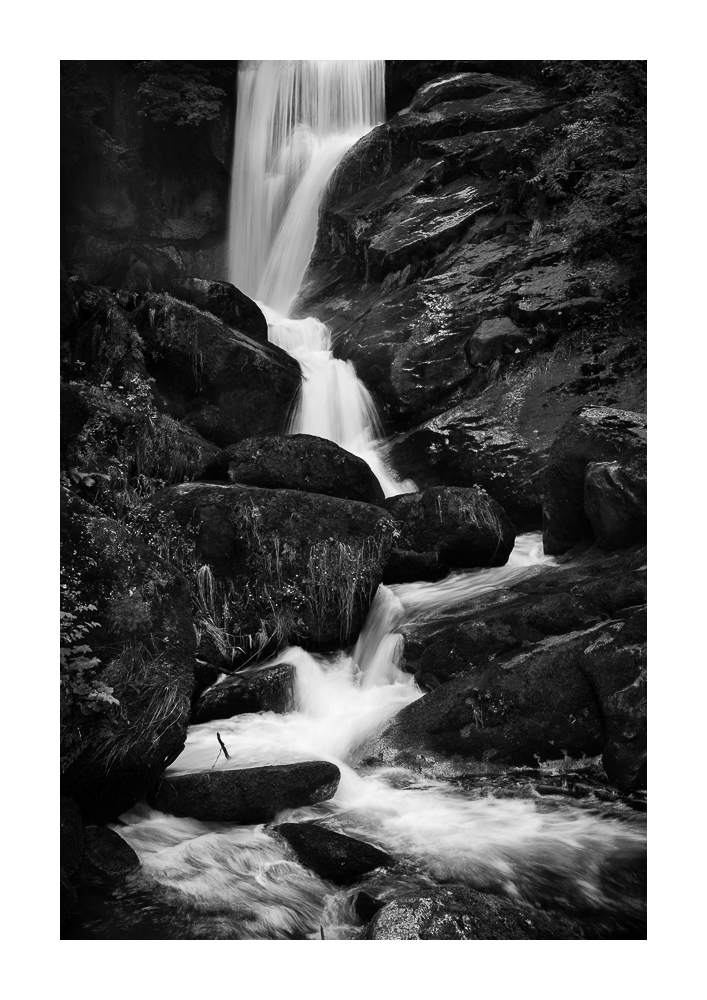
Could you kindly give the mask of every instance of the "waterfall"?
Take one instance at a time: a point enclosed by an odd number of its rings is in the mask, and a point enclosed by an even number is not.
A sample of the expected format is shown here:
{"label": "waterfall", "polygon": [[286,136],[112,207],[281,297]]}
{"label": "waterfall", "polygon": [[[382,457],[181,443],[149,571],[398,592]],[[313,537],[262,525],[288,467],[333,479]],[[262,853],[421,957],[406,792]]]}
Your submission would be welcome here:
{"label": "waterfall", "polygon": [[319,201],[329,177],[347,149],[384,118],[384,61],[292,61],[246,62],[239,70],[229,249],[231,280],[246,293],[286,316],[299,287],[314,245]]}
{"label": "waterfall", "polygon": [[316,318],[292,319],[287,316],[303,278],[315,241],[319,205],[328,179],[346,151],[384,117],[384,61],[250,62],[240,68],[230,226],[230,275],[232,282],[257,300],[268,322],[269,340],[298,359],[305,380],[287,429],[288,433],[305,433],[327,438],[369,463],[387,496],[415,490],[414,482],[398,480],[382,458],[383,429],[373,399],[350,363],[334,358],[330,330]]}

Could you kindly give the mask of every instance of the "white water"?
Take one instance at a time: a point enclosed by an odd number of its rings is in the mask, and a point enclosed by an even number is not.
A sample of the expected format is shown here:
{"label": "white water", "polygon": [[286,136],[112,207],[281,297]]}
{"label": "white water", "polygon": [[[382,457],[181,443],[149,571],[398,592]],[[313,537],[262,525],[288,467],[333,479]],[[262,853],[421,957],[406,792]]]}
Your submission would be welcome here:
{"label": "white water", "polygon": [[[262,713],[236,716],[191,727],[185,749],[166,774],[211,768],[224,769],[323,758],[338,764],[342,777],[335,798],[318,806],[284,811],[275,822],[319,819],[338,830],[380,846],[411,865],[411,884],[421,886],[432,880],[461,881],[478,888],[548,905],[573,905],[592,909],[609,905],[602,874],[614,864],[642,855],[644,831],[569,805],[543,812],[537,797],[509,798],[466,792],[397,767],[360,775],[351,767],[357,748],[399,711],[422,695],[410,675],[400,670],[400,641],[395,629],[421,614],[440,613],[467,599],[505,585],[551,560],[542,554],[539,534],[521,537],[506,567],[455,574],[436,584],[406,584],[380,588],[360,638],[350,653],[314,655],[292,646],[271,662],[288,661],[296,665],[296,707],[289,714]],[[207,916],[213,934],[213,909],[226,906],[231,914],[228,935],[250,937],[317,936],[320,923],[328,937],[351,937],[356,924],[345,893],[332,899],[332,888],[292,860],[292,856],[260,826],[248,827],[169,817],[143,805],[124,816],[119,832],[139,852],[145,871]],[[217,730],[227,746],[232,759],[218,758]],[[376,887],[384,896],[399,884],[394,877]]]}
{"label": "white water", "polygon": [[350,363],[334,358],[330,330],[316,318],[292,319],[287,315],[299,288],[315,242],[318,208],[328,179],[346,151],[384,117],[383,63],[379,61],[271,62],[249,63],[239,72],[230,250],[230,280],[256,299],[268,322],[269,340],[297,358],[305,380],[287,427],[287,433],[305,433],[327,438],[369,463],[387,496],[415,490],[413,482],[398,480],[382,458],[383,431],[373,399]]}

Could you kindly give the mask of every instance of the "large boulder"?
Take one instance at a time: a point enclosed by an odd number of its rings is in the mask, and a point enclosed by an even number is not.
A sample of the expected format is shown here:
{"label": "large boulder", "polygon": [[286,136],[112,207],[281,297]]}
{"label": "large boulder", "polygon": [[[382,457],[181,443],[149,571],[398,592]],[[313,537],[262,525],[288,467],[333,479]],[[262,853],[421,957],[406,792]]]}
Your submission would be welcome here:
{"label": "large boulder", "polygon": [[234,285],[228,282],[207,280],[202,278],[182,277],[172,282],[169,289],[171,296],[196,306],[201,310],[208,312],[249,336],[259,340],[268,341],[268,326],[264,315],[256,303]]}
{"label": "large boulder", "polygon": [[346,836],[313,823],[285,823],[274,827],[274,831],[286,840],[293,850],[298,860],[322,878],[337,885],[350,885],[377,868],[390,865],[394,860],[388,854],[371,845],[352,837]]}
{"label": "large boulder", "polygon": [[273,666],[247,668],[222,680],[202,693],[193,710],[192,722],[196,724],[218,719],[230,718],[235,715],[262,711],[285,712],[293,707],[296,670],[292,664],[281,663]]}
{"label": "large boulder", "polygon": [[[609,776],[619,787],[629,787],[644,780],[639,757],[645,750],[645,718],[639,706],[632,714],[630,697],[616,695],[638,682],[645,670],[645,623],[642,615],[628,612],[626,618],[600,623],[594,627],[544,639],[521,649],[470,662],[464,672],[402,710],[373,742],[373,755],[388,762],[425,770],[445,761],[458,773],[472,773],[511,765],[535,766],[538,761],[557,760],[564,753],[576,758],[598,755],[611,741],[617,764]],[[629,748],[624,756],[630,771],[622,771],[620,746]]]}
{"label": "large boulder", "polygon": [[369,924],[365,936],[366,940],[521,940],[580,939],[584,936],[580,923],[559,914],[550,914],[504,898],[479,892],[468,887],[455,885],[414,892],[405,893],[379,910]]}
{"label": "large boulder", "polygon": [[299,490],[380,505],[384,498],[383,490],[373,472],[366,462],[327,439],[305,434],[290,435],[265,435],[244,440],[226,448],[229,459],[229,477],[232,482],[266,488]]}
{"label": "large boulder", "polygon": [[307,761],[298,763],[241,769],[224,769],[168,775],[148,797],[150,804],[162,811],[178,816],[188,816],[199,820],[232,822],[248,824],[266,822],[282,810],[310,805],[333,798],[341,776],[338,767],[326,761]]}
{"label": "large boulder", "polygon": [[368,504],[290,490],[276,490],[242,486],[193,483],[173,487],[156,494],[149,503],[154,518],[174,516],[182,534],[188,528],[187,537],[176,534],[185,567],[189,566],[210,622],[235,639],[233,664],[292,641],[314,648],[331,649],[352,642],[358,634],[379,583],[390,551],[395,522],[384,510]]}
{"label": "large boulder", "polygon": [[113,884],[139,869],[140,863],[138,856],[131,846],[114,830],[104,826],[89,826],[85,828],[86,853],[77,878],[84,885],[104,886]]}
{"label": "large boulder", "polygon": [[[551,448],[545,476],[545,493],[543,509],[543,541],[545,552],[554,555],[562,554],[580,542],[594,539],[593,524],[585,507],[585,497],[606,548],[614,548],[639,542],[645,530],[645,474],[647,435],[645,414],[608,407],[580,407],[561,429]],[[595,462],[605,466],[597,469]]]}
{"label": "large boulder", "polygon": [[386,500],[385,505],[397,522],[399,532],[385,574],[386,583],[442,576],[449,568],[467,568],[505,565],[515,542],[515,529],[500,506],[481,488],[440,487],[427,489],[421,493],[403,494]]}
{"label": "large boulder", "polygon": [[301,382],[300,366],[284,351],[274,345],[253,339],[198,308],[165,294],[149,294],[131,316],[144,342],[145,363],[166,412],[177,419],[183,419],[205,437],[222,447],[254,434],[279,430]]}
{"label": "large boulder", "polygon": [[87,822],[108,822],[139,801],[183,747],[189,721],[194,675],[195,641],[188,593],[179,572],[119,523],[63,489],[61,532],[62,572],[62,630],[65,635],[62,651],[62,793],[76,800]]}

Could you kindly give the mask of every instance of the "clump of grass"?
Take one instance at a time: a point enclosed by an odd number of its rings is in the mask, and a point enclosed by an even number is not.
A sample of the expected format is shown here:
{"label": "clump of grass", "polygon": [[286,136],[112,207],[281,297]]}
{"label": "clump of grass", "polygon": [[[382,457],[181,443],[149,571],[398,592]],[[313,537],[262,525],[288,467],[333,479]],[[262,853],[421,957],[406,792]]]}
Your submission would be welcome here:
{"label": "clump of grass", "polygon": [[102,679],[111,684],[120,702],[111,719],[101,727],[95,738],[95,747],[91,753],[91,762],[107,776],[128,758],[138,753],[141,757],[149,756],[151,750],[159,744],[169,729],[184,722],[188,701],[174,680],[166,654],[152,655],[141,645],[126,644],[118,657],[111,662],[102,675]]}
{"label": "clump of grass", "polygon": [[342,639],[350,634],[355,613],[365,602],[372,598],[376,583],[373,572],[379,563],[383,544],[382,538],[368,538],[359,545],[332,540],[319,542],[311,547],[308,558],[304,589],[307,600],[315,615],[320,630],[333,615],[339,623],[339,634]]}
{"label": "clump of grass", "polygon": [[[461,493],[451,491],[447,496],[447,505],[446,517],[455,518],[461,523],[472,524],[491,532],[499,538],[502,533],[502,525],[487,493],[479,487],[474,487]],[[436,505],[440,522],[445,519],[445,512],[443,508],[443,497],[440,493],[436,498]]]}

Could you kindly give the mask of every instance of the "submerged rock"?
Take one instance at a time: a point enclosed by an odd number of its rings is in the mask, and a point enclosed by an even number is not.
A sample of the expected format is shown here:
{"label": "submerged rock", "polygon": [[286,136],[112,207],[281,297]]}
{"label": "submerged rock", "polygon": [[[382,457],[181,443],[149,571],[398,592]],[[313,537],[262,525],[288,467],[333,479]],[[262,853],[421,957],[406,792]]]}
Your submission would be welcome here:
{"label": "submerged rock", "polygon": [[286,712],[293,706],[296,669],[292,664],[283,663],[270,667],[247,669],[228,677],[203,692],[195,705],[192,716],[192,723],[202,723],[217,719],[229,718],[234,715],[261,711]]}
{"label": "submerged rock", "polygon": [[311,823],[285,823],[274,827],[274,831],[285,839],[294,851],[299,861],[322,878],[337,885],[350,885],[374,869],[390,865],[393,860],[388,854],[364,842]]}
{"label": "submerged rock", "polygon": [[274,489],[289,489],[332,496],[379,505],[384,499],[383,490],[371,469],[365,461],[326,439],[307,434],[290,435],[265,435],[244,440],[227,448],[230,481],[236,483]]}
{"label": "submerged rock", "polygon": [[404,894],[378,911],[371,921],[365,935],[366,940],[521,940],[580,939],[584,937],[581,926],[578,922],[558,914],[552,914],[462,886],[452,886],[428,890],[424,892]]}
{"label": "submerged rock", "polygon": [[[607,407],[580,407],[563,426],[551,448],[545,476],[543,515],[543,543],[546,554],[561,555],[578,543],[593,538],[593,525],[585,505],[585,495],[591,513],[607,548],[615,548],[623,541],[626,546],[640,540],[645,524],[645,492],[644,488],[647,436],[645,415]],[[599,469],[594,463],[605,464]],[[613,463],[610,470],[605,463]]]}
{"label": "submerged rock", "polygon": [[130,845],[114,830],[103,826],[89,826],[85,828],[86,852],[78,877],[82,884],[101,885],[119,880],[137,870],[140,866],[139,857]]}
{"label": "submerged rock", "polygon": [[399,532],[385,572],[385,581],[390,583],[425,578],[430,569],[435,579],[451,568],[467,568],[505,565],[515,542],[515,530],[502,509],[482,488],[467,489],[448,487],[426,489],[421,493],[403,494],[386,500],[385,505],[397,522]]}
{"label": "submerged rock", "polygon": [[147,799],[153,807],[176,816],[189,816],[199,820],[232,822],[248,824],[266,822],[282,810],[310,805],[332,798],[338,786],[340,773],[336,766],[326,761],[309,761],[299,763],[240,769],[223,769],[172,775],[164,778]]}

